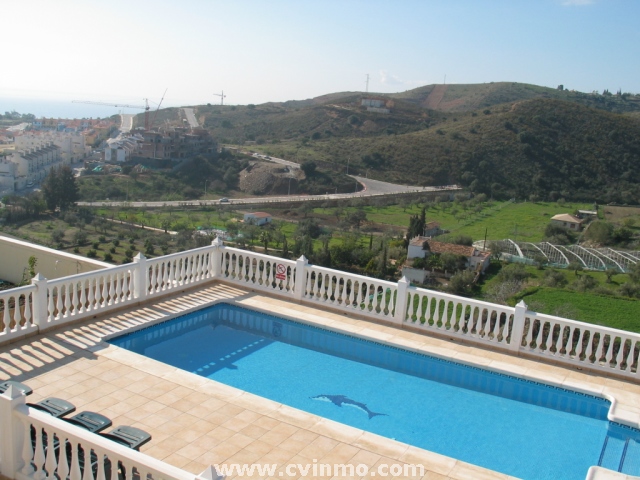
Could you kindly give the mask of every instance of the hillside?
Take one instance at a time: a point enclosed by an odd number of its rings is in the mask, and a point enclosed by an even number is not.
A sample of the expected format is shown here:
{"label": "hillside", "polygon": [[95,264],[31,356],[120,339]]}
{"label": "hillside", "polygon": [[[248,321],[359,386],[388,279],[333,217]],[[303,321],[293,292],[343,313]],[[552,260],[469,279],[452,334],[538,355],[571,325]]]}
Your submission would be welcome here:
{"label": "hillside", "polygon": [[476,191],[500,197],[527,198],[532,195],[553,200],[560,198],[588,201],[636,203],[640,197],[640,123],[632,117],[597,110],[569,102],[549,99],[534,99],[500,107],[480,113],[473,112],[440,120],[433,126],[409,133],[393,135],[379,135],[372,138],[340,138],[310,142],[305,146],[293,143],[264,146],[264,151],[289,158],[295,154],[302,159],[309,158],[340,168],[350,161],[351,172],[402,183],[429,185],[460,183]]}
{"label": "hillside", "polygon": [[[477,85],[431,85],[395,94],[340,92],[306,100],[243,106],[209,105],[195,107],[198,119],[221,143],[240,144],[254,150],[300,162],[314,160],[321,168],[342,172],[350,165],[350,172],[401,183],[428,185],[460,183],[476,191],[499,197],[538,198],[551,199],[562,198],[587,201],[638,203],[640,181],[638,166],[640,159],[640,95],[584,93],[511,82],[497,82]],[[379,100],[389,113],[370,111],[361,104],[363,98]],[[155,124],[173,120],[179,115],[174,112],[160,110]]]}

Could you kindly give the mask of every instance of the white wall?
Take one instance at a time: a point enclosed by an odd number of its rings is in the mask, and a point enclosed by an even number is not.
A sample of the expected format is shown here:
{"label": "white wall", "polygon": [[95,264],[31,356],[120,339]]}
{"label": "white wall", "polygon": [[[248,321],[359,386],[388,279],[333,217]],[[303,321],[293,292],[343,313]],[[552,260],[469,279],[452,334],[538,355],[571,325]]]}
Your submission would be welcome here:
{"label": "white wall", "polygon": [[0,235],[0,279],[15,283],[19,283],[22,279],[25,268],[28,268],[28,260],[31,255],[37,257],[36,273],[40,273],[48,279],[52,279],[74,274],[97,270],[112,266],[111,264],[52,249],[20,240]]}

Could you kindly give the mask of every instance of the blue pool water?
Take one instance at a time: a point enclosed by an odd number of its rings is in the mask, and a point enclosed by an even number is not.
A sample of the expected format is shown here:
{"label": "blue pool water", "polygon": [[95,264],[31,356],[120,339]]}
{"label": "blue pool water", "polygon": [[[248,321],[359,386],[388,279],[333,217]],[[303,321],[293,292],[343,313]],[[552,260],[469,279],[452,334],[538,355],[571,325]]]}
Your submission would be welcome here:
{"label": "blue pool water", "polygon": [[219,305],[113,339],[111,343],[185,370],[330,419],[468,462],[525,479],[584,479],[590,466],[597,465],[635,475],[640,474],[640,431],[608,422],[606,418],[610,403],[603,399],[475,368],[309,326],[226,304]]}

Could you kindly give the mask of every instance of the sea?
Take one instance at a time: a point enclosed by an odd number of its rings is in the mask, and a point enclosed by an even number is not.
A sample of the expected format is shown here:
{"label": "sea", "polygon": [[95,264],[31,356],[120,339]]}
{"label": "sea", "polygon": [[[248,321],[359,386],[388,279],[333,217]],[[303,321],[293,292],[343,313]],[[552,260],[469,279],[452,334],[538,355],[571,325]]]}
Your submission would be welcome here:
{"label": "sea", "polygon": [[[143,113],[144,109],[127,108],[79,103],[75,103],[70,100],[52,99],[46,99],[7,97],[0,96],[0,114],[7,112],[15,111],[21,114],[33,114],[37,118],[81,119],[85,118],[89,119],[104,118],[122,113],[131,114]],[[137,104],[144,105],[144,101],[140,100]],[[163,104],[161,108],[165,108],[171,105]],[[131,104],[136,104],[136,102],[127,102]],[[151,109],[154,110],[153,104]]]}

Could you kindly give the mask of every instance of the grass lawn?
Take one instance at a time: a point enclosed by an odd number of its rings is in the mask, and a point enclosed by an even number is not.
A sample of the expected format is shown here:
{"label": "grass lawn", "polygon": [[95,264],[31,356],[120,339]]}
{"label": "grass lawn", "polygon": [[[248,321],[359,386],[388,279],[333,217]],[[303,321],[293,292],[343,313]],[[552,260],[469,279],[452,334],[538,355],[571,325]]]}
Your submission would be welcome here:
{"label": "grass lawn", "polygon": [[[542,241],[544,230],[553,215],[570,212],[578,209],[592,209],[592,204],[570,203],[561,204],[550,202],[531,203],[487,202],[477,212],[470,209],[466,211],[454,204],[447,204],[445,208],[438,204],[431,204],[426,213],[427,221],[437,221],[445,230],[450,230],[452,234],[469,235],[475,240],[483,240],[486,232],[488,240],[510,239],[534,242]],[[370,206],[363,207],[369,222],[407,228],[411,215],[419,215],[422,207],[415,205],[408,206],[392,205],[384,207]],[[335,208],[316,208],[314,212],[330,216]],[[353,211],[356,207],[345,207],[345,213]]]}
{"label": "grass lawn", "polygon": [[577,292],[569,290],[541,287],[531,294],[526,296],[522,299],[528,304],[534,303],[544,305],[544,309],[540,308],[541,313],[545,313],[558,310],[572,312],[571,319],[640,333],[640,301],[633,299],[629,299]]}

